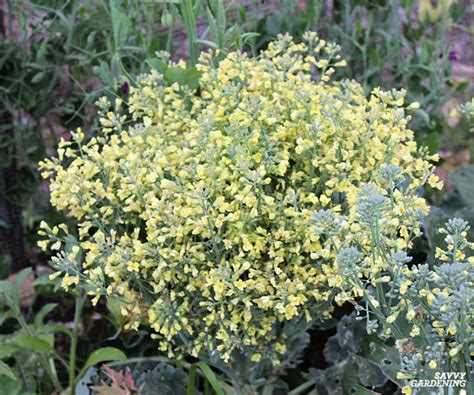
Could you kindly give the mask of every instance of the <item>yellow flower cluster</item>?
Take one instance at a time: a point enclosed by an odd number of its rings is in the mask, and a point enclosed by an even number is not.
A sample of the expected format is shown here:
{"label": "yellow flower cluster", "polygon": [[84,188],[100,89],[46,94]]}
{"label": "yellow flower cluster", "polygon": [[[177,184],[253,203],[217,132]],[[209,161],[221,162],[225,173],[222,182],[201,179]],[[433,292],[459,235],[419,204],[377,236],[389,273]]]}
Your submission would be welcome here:
{"label": "yellow flower cluster", "polygon": [[[314,233],[311,220],[317,210],[324,209],[347,214],[352,212],[360,186],[375,179],[382,165],[389,163],[399,167],[412,191],[428,180],[432,172],[426,152],[417,150],[403,105],[404,92],[385,92],[375,89],[367,99],[360,84],[352,81],[330,82],[335,67],[344,66],[336,47],[318,39],[314,33],[307,33],[303,43],[294,43],[288,35],[281,37],[256,58],[239,52],[231,53],[216,65],[214,54],[203,54],[197,67],[200,73],[198,93],[177,84],[167,87],[162,76],[155,71],[142,78],[129,99],[130,123],[116,108],[101,119],[103,134],[85,143],[81,130],[75,133],[73,141],[60,143],[59,158],[42,163],[43,175],[51,180],[51,203],[76,219],[83,265],[77,274],[96,298],[102,295],[120,297],[123,314],[130,318],[129,327],[136,328],[140,321],[149,324],[161,341],[161,349],[172,354],[217,352],[226,360],[234,350],[247,350],[254,362],[266,357],[278,362],[286,352],[284,330],[285,322],[300,318],[307,320],[329,316],[336,291],[343,280],[334,264],[334,250],[323,249],[320,235]],[[384,220],[390,221],[391,232],[409,235],[405,224],[397,221],[397,212],[413,210],[417,205],[426,208],[423,200],[398,191],[391,197],[393,206]],[[346,300],[348,295],[340,295],[338,301]],[[67,285],[74,283],[68,276]]]}

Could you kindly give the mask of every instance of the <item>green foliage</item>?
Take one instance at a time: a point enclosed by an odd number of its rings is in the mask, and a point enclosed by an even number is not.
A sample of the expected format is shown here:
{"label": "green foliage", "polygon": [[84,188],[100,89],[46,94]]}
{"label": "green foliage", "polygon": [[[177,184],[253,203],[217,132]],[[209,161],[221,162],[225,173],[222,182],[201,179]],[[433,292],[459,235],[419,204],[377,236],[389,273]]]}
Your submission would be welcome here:
{"label": "green foliage", "polygon": [[0,361],[0,375],[6,376],[7,377],[13,380],[17,380],[17,378],[15,374],[12,371],[9,366],[2,361]]}
{"label": "green foliage", "polygon": [[[16,278],[11,282],[4,280],[0,282],[0,294],[5,303],[8,307],[9,311],[3,313],[3,319],[12,318],[16,320],[21,328],[5,338],[0,345],[0,354],[3,359],[15,358],[16,363],[15,369],[20,372],[14,377],[22,377],[16,379],[20,384],[15,384],[15,388],[20,388],[24,385],[27,390],[36,390],[37,383],[34,377],[35,365],[39,364],[43,369],[45,377],[43,377],[39,380],[48,380],[55,389],[63,389],[60,383],[54,368],[51,368],[51,363],[54,352],[54,337],[52,328],[42,323],[41,319],[37,319],[34,326],[27,323],[21,311],[20,290],[26,279],[32,273],[31,269],[26,269],[17,274]],[[26,357],[31,353],[35,354],[35,358],[30,360],[26,363]],[[46,307],[43,314],[47,309]]]}
{"label": "green foliage", "polygon": [[[364,324],[353,314],[342,317],[337,326],[337,333],[328,339],[324,351],[324,355],[329,367],[323,370],[311,368],[304,376],[308,381],[299,387],[307,389],[314,387],[312,394],[328,395],[333,394],[374,394],[373,389],[383,387],[388,381],[397,382],[396,374],[400,364],[400,358],[397,350],[379,338],[375,335],[367,335]],[[295,389],[290,393],[296,395],[299,391]]]}
{"label": "green foliage", "polygon": [[188,385],[186,395],[196,395],[195,386],[195,377],[197,369],[199,368],[205,378],[211,385],[217,395],[225,395],[214,373],[206,363],[201,361],[191,366],[189,373],[188,381]]}
{"label": "green foliage", "polygon": [[101,348],[94,351],[88,358],[83,368],[85,370],[101,362],[108,361],[122,361],[126,359],[126,355],[118,349],[111,347],[104,347],[106,348]]}
{"label": "green foliage", "polygon": [[188,376],[184,370],[176,367],[169,363],[162,362],[157,364],[154,368],[139,375],[136,381],[137,387],[141,389],[142,395],[156,395],[156,389],[159,388],[160,394],[163,395],[186,394],[186,383],[188,379]]}
{"label": "green foliage", "polygon": [[[104,365],[100,371],[94,369],[89,371],[79,383],[77,388],[81,388],[81,386],[93,384],[92,388],[100,395],[136,394],[143,395],[153,395],[157,393],[161,395],[188,394],[202,394],[201,388],[204,388],[204,394],[224,395],[223,385],[230,388],[205,362],[201,361],[192,364],[182,361],[173,361],[163,357],[140,357]],[[117,368],[125,365],[125,369]],[[100,381],[100,386],[94,385]],[[106,380],[101,379],[105,374]]]}
{"label": "green foliage", "polygon": [[[0,346],[0,382],[7,386],[11,386],[11,393],[23,390],[31,391],[35,393],[47,394],[54,390],[60,391],[64,389],[62,381],[58,372],[65,369],[69,374],[69,387],[74,388],[76,380],[84,375],[88,368],[105,361],[121,361],[126,359],[126,355],[118,349],[111,347],[107,347],[96,350],[89,356],[78,374],[75,369],[76,363],[76,349],[79,321],[77,317],[81,314],[84,298],[80,292],[75,296],[76,312],[72,330],[63,325],[45,323],[45,317],[57,307],[56,303],[45,304],[36,314],[33,323],[29,323],[22,307],[21,292],[28,277],[32,275],[32,269],[25,269],[18,273],[13,281],[0,280],[0,296],[7,308],[0,315],[0,325],[9,319],[13,319],[16,323],[12,332],[2,336]],[[55,337],[58,333],[70,337],[71,345],[68,355],[64,355],[55,348]],[[46,282],[40,278],[33,283],[37,286]]]}

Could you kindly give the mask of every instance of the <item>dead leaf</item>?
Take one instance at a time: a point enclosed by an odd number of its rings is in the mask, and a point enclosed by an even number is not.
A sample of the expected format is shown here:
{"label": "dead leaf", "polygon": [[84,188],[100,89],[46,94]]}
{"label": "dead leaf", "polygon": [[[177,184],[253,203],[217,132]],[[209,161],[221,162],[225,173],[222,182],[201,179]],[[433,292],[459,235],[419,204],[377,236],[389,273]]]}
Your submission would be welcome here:
{"label": "dead leaf", "polygon": [[109,384],[102,380],[100,385],[91,387],[92,391],[96,391],[97,395],[128,395],[137,394],[138,392],[132,376],[131,371],[129,367],[126,367],[125,374],[123,370],[117,371],[112,369],[106,365],[104,365],[103,368],[105,374],[111,379],[111,383]]}
{"label": "dead leaf", "polygon": [[[26,308],[31,306],[34,300],[35,290],[33,284],[36,276],[32,273],[27,276],[23,283],[21,285],[19,290],[18,290],[20,298],[20,304],[22,308]],[[13,282],[17,276],[17,272],[8,276],[7,279],[8,282]]]}

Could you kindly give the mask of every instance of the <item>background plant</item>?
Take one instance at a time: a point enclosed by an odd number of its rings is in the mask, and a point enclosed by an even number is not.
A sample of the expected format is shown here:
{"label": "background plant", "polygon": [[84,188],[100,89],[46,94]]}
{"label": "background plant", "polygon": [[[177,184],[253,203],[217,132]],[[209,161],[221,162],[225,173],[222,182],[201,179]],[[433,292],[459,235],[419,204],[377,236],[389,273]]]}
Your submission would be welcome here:
{"label": "background plant", "polygon": [[[11,334],[4,335],[0,347],[1,360],[14,361],[11,368],[2,361],[2,373],[0,380],[4,389],[8,394],[31,393],[49,393],[66,390],[67,393],[75,393],[74,389],[76,382],[85,372],[87,368],[103,361],[126,359],[125,354],[120,350],[110,347],[97,349],[88,357],[81,371],[76,370],[76,351],[78,340],[79,323],[85,299],[84,293],[79,289],[76,294],[74,319],[72,328],[57,324],[48,324],[43,321],[58,305],[53,303],[44,305],[34,316],[34,321],[29,324],[27,315],[22,312],[22,301],[17,291],[31,274],[31,269],[25,269],[18,273],[13,283],[3,280],[0,284],[0,289],[2,300],[9,309],[2,311],[2,323],[9,319],[15,320],[19,325],[19,329]],[[70,338],[71,346],[70,352],[65,355],[55,349],[55,336],[61,332]],[[50,282],[45,277],[34,280],[33,286],[40,286]],[[66,386],[63,385],[64,381],[61,373],[67,374]]]}

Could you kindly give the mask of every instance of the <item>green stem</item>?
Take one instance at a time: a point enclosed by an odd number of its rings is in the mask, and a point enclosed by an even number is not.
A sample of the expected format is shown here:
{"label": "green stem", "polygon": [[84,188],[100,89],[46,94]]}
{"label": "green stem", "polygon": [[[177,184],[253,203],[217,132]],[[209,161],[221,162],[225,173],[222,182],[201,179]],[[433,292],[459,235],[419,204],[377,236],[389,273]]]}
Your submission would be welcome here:
{"label": "green stem", "polygon": [[315,383],[311,381],[307,381],[294,389],[287,394],[290,395],[298,395],[306,391],[313,386],[314,386]]}
{"label": "green stem", "polygon": [[70,357],[69,364],[69,382],[71,393],[71,395],[74,395],[74,391],[76,378],[76,359],[77,347],[78,335],[79,323],[83,306],[85,301],[86,296],[84,295],[82,289],[77,291],[76,299],[74,317],[72,334],[71,339]]}

